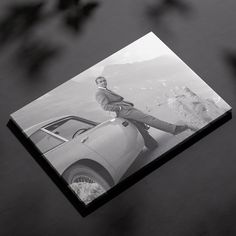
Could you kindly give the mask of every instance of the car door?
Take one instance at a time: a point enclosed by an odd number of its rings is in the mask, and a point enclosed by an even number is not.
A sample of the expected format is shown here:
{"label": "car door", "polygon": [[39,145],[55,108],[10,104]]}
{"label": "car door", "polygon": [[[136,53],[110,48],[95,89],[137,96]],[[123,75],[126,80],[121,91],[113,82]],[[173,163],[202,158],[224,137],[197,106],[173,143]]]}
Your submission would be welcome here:
{"label": "car door", "polygon": [[88,147],[96,152],[101,156],[115,169],[116,173],[115,180],[119,180],[136,158],[144,146],[144,142],[141,135],[134,125],[130,122],[124,119],[116,118],[105,122],[97,126],[86,134],[81,141]]}

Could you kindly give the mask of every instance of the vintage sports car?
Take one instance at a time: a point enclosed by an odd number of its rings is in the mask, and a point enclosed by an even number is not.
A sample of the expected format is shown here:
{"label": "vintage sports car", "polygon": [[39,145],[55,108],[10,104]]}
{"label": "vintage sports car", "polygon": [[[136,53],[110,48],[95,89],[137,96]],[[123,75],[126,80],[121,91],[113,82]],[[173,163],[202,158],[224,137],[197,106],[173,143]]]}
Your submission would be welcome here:
{"label": "vintage sports car", "polygon": [[44,156],[56,170],[66,180],[69,185],[80,182],[97,183],[106,191],[119,182],[124,174],[145,146],[143,137],[135,125],[126,119],[118,118],[111,119],[99,124],[95,122],[82,118],[74,116],[68,116],[58,119],[58,118],[35,125],[25,130],[24,131]]}

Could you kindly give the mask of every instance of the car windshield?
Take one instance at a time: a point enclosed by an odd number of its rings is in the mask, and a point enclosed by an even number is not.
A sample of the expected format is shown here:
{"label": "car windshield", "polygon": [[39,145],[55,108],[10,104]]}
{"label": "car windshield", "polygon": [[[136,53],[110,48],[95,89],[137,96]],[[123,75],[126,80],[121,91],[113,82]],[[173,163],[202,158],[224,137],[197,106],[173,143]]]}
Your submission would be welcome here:
{"label": "car windshield", "polygon": [[79,135],[95,126],[94,124],[85,123],[85,122],[73,118],[69,118],[67,119],[59,120],[59,121],[44,127],[34,133],[30,138],[34,144],[38,147],[41,152],[44,153],[54,148],[63,143],[72,139],[76,136]]}

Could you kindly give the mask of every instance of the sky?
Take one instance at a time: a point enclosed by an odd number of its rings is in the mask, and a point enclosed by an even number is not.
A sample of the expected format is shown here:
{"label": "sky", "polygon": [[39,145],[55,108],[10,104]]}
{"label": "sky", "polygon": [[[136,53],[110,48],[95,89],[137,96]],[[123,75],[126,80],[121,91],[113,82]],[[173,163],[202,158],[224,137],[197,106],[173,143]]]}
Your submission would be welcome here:
{"label": "sky", "polygon": [[173,53],[157,36],[153,33],[151,32],[137,40],[115,53],[85,71],[73,78],[72,79],[73,81],[77,81],[79,82],[84,79],[87,79],[87,77],[95,77],[100,76],[105,66],[115,64],[122,64],[131,63],[148,60],[165,55],[173,55]]}

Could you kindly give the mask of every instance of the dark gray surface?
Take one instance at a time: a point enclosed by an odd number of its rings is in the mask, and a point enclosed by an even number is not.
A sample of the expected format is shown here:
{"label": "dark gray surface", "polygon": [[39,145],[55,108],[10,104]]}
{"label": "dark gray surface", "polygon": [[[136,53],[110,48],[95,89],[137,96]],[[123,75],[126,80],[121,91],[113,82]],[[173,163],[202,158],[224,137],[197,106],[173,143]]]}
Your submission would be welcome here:
{"label": "dark gray surface", "polygon": [[[236,103],[236,37],[235,16],[236,4],[234,0],[223,1],[209,0],[202,1],[186,0],[151,1],[103,0],[100,4],[83,23],[80,31],[76,34],[67,27],[61,27],[59,15],[45,22],[41,22],[30,31],[30,35],[36,35],[38,46],[40,38],[47,45],[61,49],[38,74],[26,73],[29,63],[34,59],[26,60],[33,52],[27,53],[17,57],[17,46],[22,48],[21,35],[14,35],[15,41],[2,46],[0,56],[1,122],[1,145],[2,153],[0,161],[0,235],[132,235],[181,235],[214,235],[236,235],[236,189],[235,185],[236,169],[235,132],[236,128],[234,114],[231,120],[177,156],[133,186],[86,217],[81,216],[8,129],[6,125],[10,114],[77,74],[152,30],[162,40],[221,96],[234,108]],[[1,20],[7,12],[4,6],[16,1],[1,1]]]}

